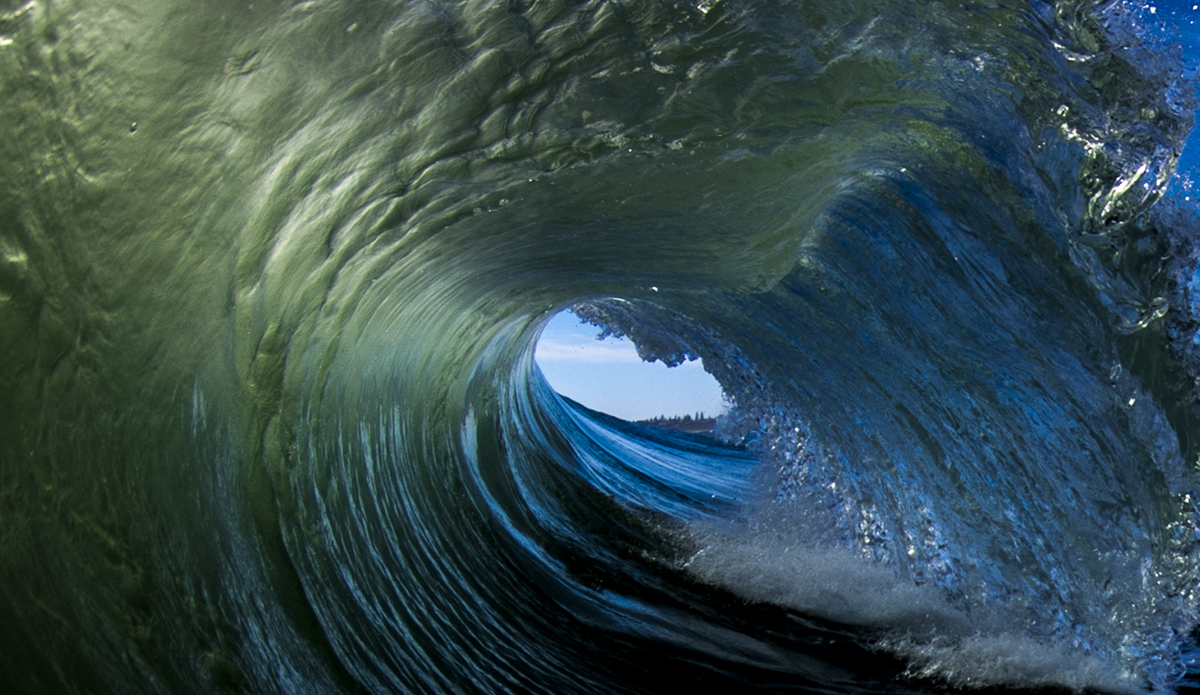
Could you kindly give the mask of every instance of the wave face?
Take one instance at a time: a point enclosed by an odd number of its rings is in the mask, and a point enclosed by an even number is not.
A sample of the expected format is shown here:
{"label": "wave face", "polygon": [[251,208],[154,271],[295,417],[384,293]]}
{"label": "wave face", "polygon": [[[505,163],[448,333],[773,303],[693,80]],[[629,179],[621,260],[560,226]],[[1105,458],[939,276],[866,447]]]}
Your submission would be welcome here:
{"label": "wave face", "polygon": [[[0,0],[0,408],[0,690],[17,693],[676,692],[701,684],[734,692],[913,692],[979,686],[1136,691],[1171,688],[1187,677],[1198,610],[1197,270],[1191,213],[1159,203],[1194,116],[1167,52],[1145,45],[1122,4],[889,2],[312,0],[303,2]],[[736,407],[721,423],[723,445],[615,420],[558,397],[533,365],[533,346],[545,321],[569,305],[667,363],[700,355]]]}

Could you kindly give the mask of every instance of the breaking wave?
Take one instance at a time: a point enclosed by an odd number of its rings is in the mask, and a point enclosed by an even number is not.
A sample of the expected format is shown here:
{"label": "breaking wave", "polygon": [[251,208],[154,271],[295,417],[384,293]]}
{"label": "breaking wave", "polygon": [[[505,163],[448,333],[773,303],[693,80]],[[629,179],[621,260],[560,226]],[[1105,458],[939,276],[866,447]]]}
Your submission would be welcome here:
{"label": "breaking wave", "polygon": [[[698,685],[764,692],[928,692],[931,688],[1006,687],[1138,692],[1179,687],[1191,674],[1198,611],[1200,298],[1195,207],[1164,196],[1196,109],[1182,61],[1122,3],[791,2],[726,0],[202,2],[0,1],[0,394],[0,686],[18,693],[671,692]],[[700,356],[733,405],[712,440],[646,427],[593,412],[554,393],[533,363],[533,346],[548,319],[567,307],[669,364]]]}

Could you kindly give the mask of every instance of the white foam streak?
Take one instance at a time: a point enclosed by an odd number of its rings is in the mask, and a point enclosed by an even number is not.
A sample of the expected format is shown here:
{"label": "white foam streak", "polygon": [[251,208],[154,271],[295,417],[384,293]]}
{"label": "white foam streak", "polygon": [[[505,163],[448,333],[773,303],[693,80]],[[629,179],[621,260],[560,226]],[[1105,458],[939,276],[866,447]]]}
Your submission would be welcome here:
{"label": "white foam streak", "polygon": [[998,607],[960,607],[949,602],[939,588],[905,580],[883,565],[859,557],[847,550],[785,545],[777,535],[740,537],[735,534],[704,534],[702,547],[686,564],[686,570],[699,580],[726,588],[747,601],[774,604],[812,616],[857,627],[875,629],[880,633],[876,646],[906,659],[910,677],[942,681],[954,687],[1016,686],[1026,688],[1053,686],[1079,691],[1087,689],[1123,693],[1144,692],[1139,679],[1070,644],[1052,641],[1024,631],[1021,621]]}

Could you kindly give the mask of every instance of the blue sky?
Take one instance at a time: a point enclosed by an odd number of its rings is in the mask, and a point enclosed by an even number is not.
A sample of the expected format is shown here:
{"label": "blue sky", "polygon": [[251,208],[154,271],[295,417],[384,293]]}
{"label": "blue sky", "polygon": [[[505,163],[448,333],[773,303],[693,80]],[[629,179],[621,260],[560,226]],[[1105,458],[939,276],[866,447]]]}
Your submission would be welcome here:
{"label": "blue sky", "polygon": [[[592,408],[629,420],[704,412],[712,416],[724,408],[720,386],[703,368],[700,361],[690,362],[671,369],[660,363],[643,363],[629,340],[610,338],[601,341],[596,339],[599,330],[565,311],[552,318],[544,330],[535,353],[536,361],[552,387],[557,391]],[[1141,2],[1138,15],[1143,26],[1152,30],[1157,27],[1170,39],[1180,41],[1189,66],[1195,69],[1200,63],[1200,0],[1170,0],[1162,2]],[[1194,131],[1184,151],[1174,186],[1175,191],[1194,201],[1200,194],[1200,134]]]}
{"label": "blue sky", "polygon": [[[1200,0],[1142,1],[1140,19],[1149,29],[1159,28],[1163,36],[1180,43],[1187,66],[1195,72],[1200,66]],[[1185,147],[1179,163],[1179,174],[1173,183],[1176,192],[1182,192],[1190,201],[1195,201],[1200,193],[1200,133],[1194,130]]]}
{"label": "blue sky", "polygon": [[700,359],[671,369],[659,362],[645,363],[638,356],[632,343],[625,339],[608,338],[597,341],[598,328],[582,322],[571,313],[564,311],[556,316],[547,324],[537,345],[535,359],[551,386],[558,392],[594,409],[628,420],[645,419],[659,415],[674,416],[701,412],[714,416],[723,409],[722,392],[715,379],[704,370]]}

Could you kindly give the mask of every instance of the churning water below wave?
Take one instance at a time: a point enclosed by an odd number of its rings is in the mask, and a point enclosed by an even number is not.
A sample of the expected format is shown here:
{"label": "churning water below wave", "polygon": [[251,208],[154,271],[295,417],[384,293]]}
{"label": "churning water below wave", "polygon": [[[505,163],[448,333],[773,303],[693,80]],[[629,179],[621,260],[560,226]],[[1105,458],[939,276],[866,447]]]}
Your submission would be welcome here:
{"label": "churning water below wave", "polygon": [[[1197,222],[1188,201],[1161,201],[1194,118],[1193,86],[1122,2],[511,1],[97,2],[83,0],[0,1],[0,435],[0,691],[22,693],[663,692],[695,687],[742,692],[927,692],[963,688],[1172,689],[1188,679],[1200,609]],[[541,326],[565,307],[634,340],[643,357],[673,363],[700,356],[734,405],[713,440],[650,429],[592,412],[553,393],[532,360]]]}

